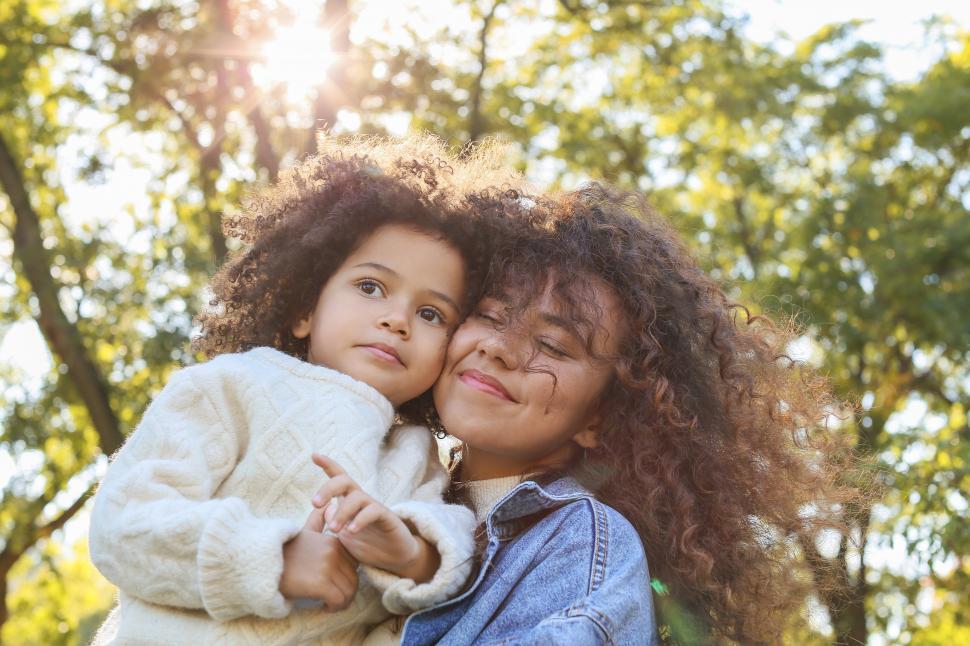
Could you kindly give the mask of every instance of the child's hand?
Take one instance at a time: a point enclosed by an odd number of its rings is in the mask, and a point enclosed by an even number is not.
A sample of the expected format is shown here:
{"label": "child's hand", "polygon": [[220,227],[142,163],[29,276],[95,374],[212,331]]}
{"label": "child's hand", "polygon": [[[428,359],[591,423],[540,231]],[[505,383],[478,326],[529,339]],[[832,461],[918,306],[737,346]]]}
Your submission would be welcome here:
{"label": "child's hand", "polygon": [[404,521],[385,506],[368,495],[336,462],[325,456],[314,453],[312,459],[330,478],[311,500],[315,508],[310,517],[315,524],[322,518],[351,555],[362,563],[389,571],[400,576],[422,582],[429,580],[438,568],[440,558],[436,550],[422,538],[414,536]]}
{"label": "child's hand", "polygon": [[335,536],[323,534],[322,520],[311,515],[304,528],[292,539],[283,546],[284,567],[279,586],[280,591],[287,599],[302,598],[321,599],[326,605],[326,609],[332,611],[341,610],[349,606],[356,594],[358,585],[357,564]]}

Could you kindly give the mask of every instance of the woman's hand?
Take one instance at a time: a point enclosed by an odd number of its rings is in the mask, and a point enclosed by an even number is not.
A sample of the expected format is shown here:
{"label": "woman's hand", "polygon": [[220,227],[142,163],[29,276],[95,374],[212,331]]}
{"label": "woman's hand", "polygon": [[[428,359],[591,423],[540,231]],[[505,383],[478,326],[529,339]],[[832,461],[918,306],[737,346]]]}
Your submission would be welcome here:
{"label": "woman's hand", "polygon": [[287,598],[309,598],[322,600],[330,611],[341,610],[349,606],[356,594],[358,585],[357,563],[335,536],[324,534],[322,520],[311,515],[303,529],[283,546],[284,565],[279,587],[281,593]]}
{"label": "woman's hand", "polygon": [[311,501],[315,508],[308,522],[322,525],[325,521],[327,529],[335,534],[341,543],[352,556],[362,563],[385,570],[420,583],[430,580],[438,568],[440,560],[437,550],[421,537],[415,536],[404,521],[385,506],[367,494],[336,462],[325,456],[314,453],[312,459],[330,478],[318,491]]}

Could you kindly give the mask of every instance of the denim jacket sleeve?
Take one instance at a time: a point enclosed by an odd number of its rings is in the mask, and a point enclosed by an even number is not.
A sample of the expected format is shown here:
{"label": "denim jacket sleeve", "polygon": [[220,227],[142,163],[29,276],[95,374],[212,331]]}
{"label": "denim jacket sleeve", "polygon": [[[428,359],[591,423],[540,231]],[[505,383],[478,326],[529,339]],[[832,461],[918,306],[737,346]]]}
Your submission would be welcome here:
{"label": "denim jacket sleeve", "polygon": [[592,499],[578,500],[555,511],[540,524],[554,523],[554,527],[547,528],[546,541],[521,579],[510,591],[501,611],[493,621],[503,624],[497,632],[503,636],[491,644],[642,644],[653,646],[658,643],[647,563],[640,540],[632,525],[616,511]]}

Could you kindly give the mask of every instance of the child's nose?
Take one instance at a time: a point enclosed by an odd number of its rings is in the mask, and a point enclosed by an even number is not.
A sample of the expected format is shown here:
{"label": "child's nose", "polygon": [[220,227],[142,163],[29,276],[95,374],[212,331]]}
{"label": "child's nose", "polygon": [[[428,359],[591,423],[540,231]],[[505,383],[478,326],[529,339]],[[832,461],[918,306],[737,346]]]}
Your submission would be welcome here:
{"label": "child's nose", "polygon": [[399,309],[395,308],[382,316],[379,323],[382,328],[387,330],[406,339],[409,335],[409,328],[407,316],[402,313]]}

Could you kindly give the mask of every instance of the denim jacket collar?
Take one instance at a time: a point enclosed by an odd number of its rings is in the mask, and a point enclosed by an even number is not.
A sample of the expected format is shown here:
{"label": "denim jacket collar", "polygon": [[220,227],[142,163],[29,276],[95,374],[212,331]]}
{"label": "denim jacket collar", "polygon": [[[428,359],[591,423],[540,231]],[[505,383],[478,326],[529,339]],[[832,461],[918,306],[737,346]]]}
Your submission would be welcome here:
{"label": "denim jacket collar", "polygon": [[489,535],[504,540],[513,538],[531,525],[536,515],[547,513],[575,500],[594,496],[574,479],[566,476],[544,485],[529,480],[518,485],[501,499],[493,508],[486,518],[486,526]]}
{"label": "denim jacket collar", "polygon": [[568,644],[627,644],[658,646],[647,565],[641,541],[635,529],[617,512],[597,500],[573,478],[564,477],[549,483],[522,482],[500,499],[486,517],[488,538],[477,575],[464,593],[413,614],[406,620],[400,643],[407,646],[463,646],[467,644],[557,643]]}

